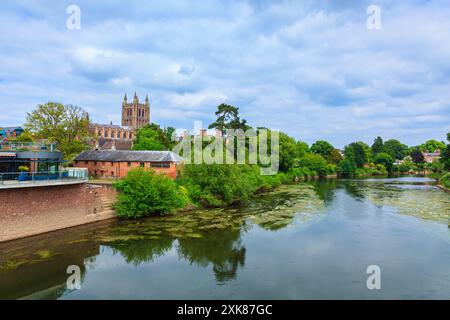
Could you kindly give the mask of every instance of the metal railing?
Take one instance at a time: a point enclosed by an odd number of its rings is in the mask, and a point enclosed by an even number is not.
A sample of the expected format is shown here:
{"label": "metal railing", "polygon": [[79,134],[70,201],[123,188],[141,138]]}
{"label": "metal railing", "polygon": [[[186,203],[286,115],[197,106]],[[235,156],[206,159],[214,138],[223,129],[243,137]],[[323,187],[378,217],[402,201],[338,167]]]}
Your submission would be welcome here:
{"label": "metal railing", "polygon": [[0,142],[0,151],[8,151],[23,152],[27,151],[36,152],[53,152],[58,151],[55,143],[47,143],[27,142],[3,141],[5,142]]}
{"label": "metal railing", "polygon": [[48,181],[72,181],[76,180],[83,181],[88,181],[88,170],[85,168],[66,168],[66,169],[55,171],[21,172],[6,172],[0,173],[0,185],[7,185],[21,183],[38,183]]}

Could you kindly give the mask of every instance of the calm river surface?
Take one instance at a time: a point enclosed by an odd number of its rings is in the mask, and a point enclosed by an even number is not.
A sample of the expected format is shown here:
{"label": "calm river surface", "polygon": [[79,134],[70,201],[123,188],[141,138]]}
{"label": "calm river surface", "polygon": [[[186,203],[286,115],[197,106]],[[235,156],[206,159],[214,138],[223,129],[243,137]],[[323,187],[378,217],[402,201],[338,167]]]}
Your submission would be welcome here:
{"label": "calm river surface", "polygon": [[[430,179],[408,177],[392,179],[328,180],[281,187],[276,192],[256,197],[247,207],[222,210],[199,210],[166,217],[127,222],[111,221],[60,231],[26,239],[0,244],[0,298],[55,299],[323,299],[406,299],[427,298],[450,299],[450,230],[448,223],[450,212],[450,195],[436,188]],[[82,274],[80,290],[70,290],[66,287],[67,269],[71,265],[80,266]],[[378,265],[381,269],[381,290],[367,290],[368,265]]]}

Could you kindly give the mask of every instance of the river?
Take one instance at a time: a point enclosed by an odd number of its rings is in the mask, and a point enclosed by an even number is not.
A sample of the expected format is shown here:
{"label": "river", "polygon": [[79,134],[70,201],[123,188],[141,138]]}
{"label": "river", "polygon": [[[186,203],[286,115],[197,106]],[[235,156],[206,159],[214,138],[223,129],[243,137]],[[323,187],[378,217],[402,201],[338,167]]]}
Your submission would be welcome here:
{"label": "river", "polygon": [[[450,299],[450,230],[448,223],[450,212],[450,195],[435,187],[431,179],[415,177],[383,179],[339,180],[334,179],[284,186],[271,193],[257,196],[242,208],[197,210],[169,216],[132,221],[107,221],[0,244],[0,299],[286,299]],[[366,283],[368,276],[367,267],[374,264],[380,268],[381,289],[368,290]],[[72,265],[81,270],[81,289],[67,287],[67,268]]]}

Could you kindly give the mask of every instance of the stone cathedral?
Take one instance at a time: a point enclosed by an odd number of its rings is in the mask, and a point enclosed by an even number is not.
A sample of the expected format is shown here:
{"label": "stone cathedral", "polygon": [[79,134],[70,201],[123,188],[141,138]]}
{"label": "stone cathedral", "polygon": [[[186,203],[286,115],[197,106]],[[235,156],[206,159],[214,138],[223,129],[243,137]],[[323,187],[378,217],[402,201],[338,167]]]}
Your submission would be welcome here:
{"label": "stone cathedral", "polygon": [[140,103],[137,94],[135,93],[132,101],[128,104],[126,92],[122,104],[121,125],[117,125],[112,123],[108,124],[101,124],[93,123],[90,128],[91,132],[95,138],[95,149],[104,150],[130,150],[132,146],[132,140],[134,139],[136,130],[143,126],[150,124],[150,105],[148,95],[146,95],[144,103]]}
{"label": "stone cathedral", "polygon": [[150,123],[150,108],[148,96],[146,94],[145,103],[142,104],[140,103],[136,93],[134,95],[133,101],[130,103],[127,102],[127,97],[126,93],[122,104],[122,126],[126,126],[135,129],[139,128]]}

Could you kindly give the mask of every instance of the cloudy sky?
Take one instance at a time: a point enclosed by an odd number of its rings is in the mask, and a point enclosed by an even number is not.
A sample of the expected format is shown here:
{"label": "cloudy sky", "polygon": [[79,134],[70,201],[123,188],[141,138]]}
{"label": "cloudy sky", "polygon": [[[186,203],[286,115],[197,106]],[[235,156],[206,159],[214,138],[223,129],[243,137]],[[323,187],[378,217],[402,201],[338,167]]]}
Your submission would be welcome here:
{"label": "cloudy sky", "polygon": [[[78,105],[89,111],[94,121],[119,123],[121,102],[125,91],[131,98],[135,90],[143,101],[146,93],[150,96],[152,121],[162,125],[191,129],[195,120],[210,124],[217,105],[223,102],[239,107],[243,116],[252,126],[264,126],[280,130],[309,143],[324,138],[339,147],[357,139],[371,143],[378,134],[385,139],[396,138],[407,144],[416,145],[430,138],[444,140],[450,126],[450,7],[448,0],[368,1],[363,0],[285,1],[189,0],[137,1],[102,0],[40,1],[2,1],[0,14],[0,125],[21,125],[24,121],[26,112],[32,110],[37,104],[52,101]],[[369,16],[366,10],[373,3],[381,8],[381,30],[368,30],[366,23]],[[67,29],[67,6],[77,4],[81,10],[81,29]]]}

